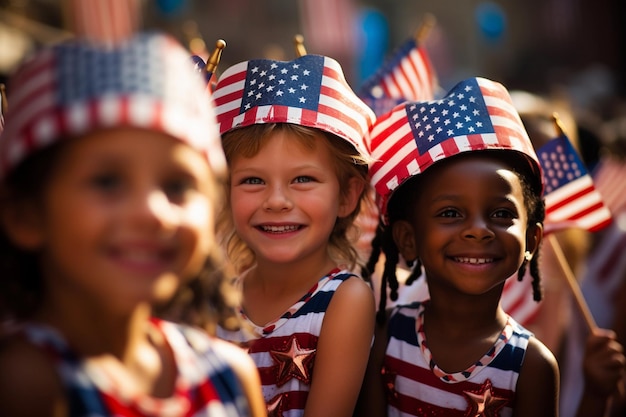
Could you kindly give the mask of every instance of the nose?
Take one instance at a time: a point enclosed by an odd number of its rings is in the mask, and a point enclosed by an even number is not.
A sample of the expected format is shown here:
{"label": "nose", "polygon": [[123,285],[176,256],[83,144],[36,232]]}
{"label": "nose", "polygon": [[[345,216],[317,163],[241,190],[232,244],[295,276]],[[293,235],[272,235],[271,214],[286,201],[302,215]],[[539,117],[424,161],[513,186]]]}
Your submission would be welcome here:
{"label": "nose", "polygon": [[488,221],[481,216],[475,216],[468,219],[466,228],[463,232],[464,237],[468,239],[475,239],[481,241],[488,240],[492,239],[495,235],[493,231],[489,226]]}
{"label": "nose", "polygon": [[132,200],[131,216],[134,226],[138,228],[153,230],[174,230],[178,216],[175,209],[167,196],[163,190],[156,187],[147,187],[143,189],[135,190]]}
{"label": "nose", "polygon": [[287,189],[281,185],[277,185],[268,187],[267,194],[265,199],[263,205],[264,210],[269,211],[277,211],[277,212],[290,210],[293,206],[293,204]]}

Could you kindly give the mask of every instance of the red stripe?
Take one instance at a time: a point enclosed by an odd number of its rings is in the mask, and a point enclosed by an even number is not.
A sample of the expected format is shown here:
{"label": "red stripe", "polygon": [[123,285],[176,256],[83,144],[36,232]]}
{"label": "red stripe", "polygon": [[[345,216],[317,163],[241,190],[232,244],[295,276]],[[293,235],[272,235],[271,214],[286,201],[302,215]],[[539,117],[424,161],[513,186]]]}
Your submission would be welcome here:
{"label": "red stripe", "polygon": [[593,194],[594,190],[593,186],[589,185],[584,188],[579,190],[572,194],[570,194],[558,201],[552,200],[554,199],[549,199],[550,203],[546,208],[546,214],[551,213],[563,207],[568,205],[576,200],[584,198],[585,196]]}

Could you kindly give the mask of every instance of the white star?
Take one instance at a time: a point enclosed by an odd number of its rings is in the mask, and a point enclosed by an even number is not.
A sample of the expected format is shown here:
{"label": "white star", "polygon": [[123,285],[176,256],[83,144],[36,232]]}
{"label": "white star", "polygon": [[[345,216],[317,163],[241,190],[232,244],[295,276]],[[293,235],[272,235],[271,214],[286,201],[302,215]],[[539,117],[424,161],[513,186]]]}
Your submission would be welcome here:
{"label": "white star", "polygon": [[293,69],[297,69],[299,68],[299,64],[295,64],[295,62],[292,66]]}
{"label": "white star", "polygon": [[273,91],[274,90],[274,86],[271,86],[271,85],[267,87],[266,91],[269,92]]}
{"label": "white star", "polygon": [[307,90],[308,86],[305,84],[303,84],[300,86],[301,90]]}
{"label": "white star", "polygon": [[456,123],[456,128],[459,129],[461,129],[463,126],[463,124],[459,122]]}
{"label": "white star", "polygon": [[272,63],[270,67],[271,69],[275,69],[279,66],[275,63]]}
{"label": "white star", "polygon": [[300,103],[304,103],[306,102],[306,98],[304,97],[300,97],[299,100]]}
{"label": "white star", "polygon": [[434,140],[434,135],[431,134],[428,138],[428,141],[431,142]]}
{"label": "white star", "polygon": [[289,71],[285,68],[284,67],[281,71],[282,74],[287,74],[288,72]]}
{"label": "white star", "polygon": [[282,96],[284,94],[282,90],[278,90],[276,93],[277,96]]}
{"label": "white star", "polygon": [[267,74],[267,71],[264,70],[260,72],[260,76],[263,77]]}
{"label": "white star", "polygon": [[298,80],[298,75],[292,75],[291,78],[292,81],[294,81]]}
{"label": "white star", "polygon": [[255,67],[250,71],[253,73],[255,73],[259,71],[259,67]]}
{"label": "white star", "polygon": [[453,136],[453,132],[454,134],[453,130],[448,130],[447,132],[448,136]]}
{"label": "white star", "polygon": [[272,81],[277,77],[273,74],[269,76],[268,79],[268,80]]}
{"label": "white star", "polygon": [[310,75],[310,71],[305,69],[303,72],[303,75],[307,76]]}
{"label": "white star", "polygon": [[292,88],[290,88],[289,87],[288,92],[293,94],[293,92],[294,94],[296,90]]}
{"label": "white star", "polygon": [[279,81],[278,79],[278,83],[281,85],[285,84],[286,81],[284,79],[280,79]]}

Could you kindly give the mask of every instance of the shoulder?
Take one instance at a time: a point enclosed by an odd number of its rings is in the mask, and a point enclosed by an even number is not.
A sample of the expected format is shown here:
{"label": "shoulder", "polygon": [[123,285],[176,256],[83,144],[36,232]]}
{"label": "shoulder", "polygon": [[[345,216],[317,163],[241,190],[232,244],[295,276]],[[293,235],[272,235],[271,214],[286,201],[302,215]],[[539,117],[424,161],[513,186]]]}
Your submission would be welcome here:
{"label": "shoulder", "polygon": [[66,407],[63,387],[54,365],[46,354],[38,348],[20,337],[4,336],[0,341],[0,415],[23,416],[33,416],[50,415],[53,409],[62,409]]}
{"label": "shoulder", "polygon": [[349,304],[353,305],[353,308],[360,308],[366,310],[375,310],[374,294],[370,286],[360,277],[354,274],[345,274],[338,277],[343,280],[340,285],[336,288],[333,298],[332,305],[345,304]]}
{"label": "shoulder", "polygon": [[265,402],[262,394],[260,376],[255,364],[246,351],[231,343],[217,338],[211,338],[213,347],[215,351],[226,363],[233,371],[241,386],[248,403],[252,416],[260,416],[265,415]]}
{"label": "shoulder", "polygon": [[[553,353],[540,341],[534,337],[530,337],[517,384],[516,391],[517,400],[516,415],[554,416],[557,412],[559,393],[559,369],[557,361]],[[536,407],[533,409],[526,410],[525,407]]]}

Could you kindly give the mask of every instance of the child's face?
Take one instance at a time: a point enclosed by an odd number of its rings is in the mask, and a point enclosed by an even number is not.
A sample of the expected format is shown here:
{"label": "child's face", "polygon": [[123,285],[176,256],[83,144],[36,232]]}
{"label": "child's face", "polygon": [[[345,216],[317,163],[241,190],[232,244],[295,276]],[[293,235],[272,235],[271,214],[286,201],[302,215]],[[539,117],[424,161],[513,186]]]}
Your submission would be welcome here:
{"label": "child's face", "polygon": [[330,148],[321,137],[316,139],[314,149],[307,148],[294,136],[282,130],[271,134],[258,153],[250,158],[237,155],[232,158],[230,166],[231,170],[230,203],[236,232],[255,254],[257,262],[286,263],[308,258],[326,261],[328,240],[337,218],[349,214],[352,207],[341,202],[339,182],[336,173]]}
{"label": "child's face", "polygon": [[182,280],[198,273],[214,242],[214,216],[213,197],[215,190],[213,174],[205,158],[189,146],[164,134],[129,128],[95,132],[65,145],[44,195],[40,228],[44,275],[53,295],[56,288],[62,288],[64,294],[73,294],[126,311],[140,302],[163,301],[172,296]]}
{"label": "child's face", "polygon": [[439,167],[433,167],[427,179],[422,180],[416,206],[412,213],[410,222],[401,221],[394,225],[394,236],[401,252],[408,259],[419,258],[422,262],[428,278],[429,285],[443,285],[464,293],[481,294],[502,283],[517,271],[523,259],[527,237],[527,211],[525,207],[521,182],[517,174],[506,165],[493,158],[475,155],[470,157],[456,158]]}

